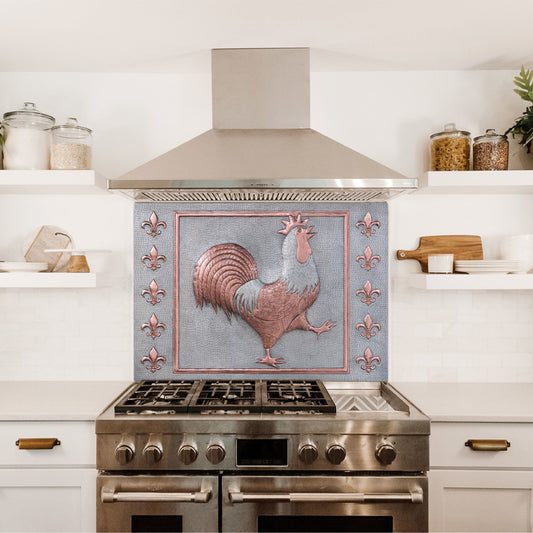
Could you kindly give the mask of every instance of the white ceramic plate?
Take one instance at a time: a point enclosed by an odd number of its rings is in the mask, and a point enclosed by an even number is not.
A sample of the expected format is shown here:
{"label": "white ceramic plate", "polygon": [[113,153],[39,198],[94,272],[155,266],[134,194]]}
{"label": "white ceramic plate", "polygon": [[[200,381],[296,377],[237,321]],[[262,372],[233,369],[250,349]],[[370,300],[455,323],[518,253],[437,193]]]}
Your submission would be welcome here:
{"label": "white ceramic plate", "polygon": [[474,267],[456,267],[455,270],[459,272],[462,272],[470,274],[507,274],[516,271],[516,269],[503,268],[499,267],[487,268],[482,268],[478,269]]}
{"label": "white ceramic plate", "polygon": [[461,267],[490,268],[510,268],[518,267],[520,261],[516,260],[457,260],[454,265]]}
{"label": "white ceramic plate", "polygon": [[48,270],[49,267],[48,263],[42,262],[0,262],[0,271],[5,272],[39,272]]}

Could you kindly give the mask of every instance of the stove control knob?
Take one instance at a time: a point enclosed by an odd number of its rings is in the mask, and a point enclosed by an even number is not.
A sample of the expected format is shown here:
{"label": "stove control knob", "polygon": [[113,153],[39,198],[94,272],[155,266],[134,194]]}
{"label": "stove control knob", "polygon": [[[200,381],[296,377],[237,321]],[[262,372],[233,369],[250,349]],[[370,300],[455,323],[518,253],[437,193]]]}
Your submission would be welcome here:
{"label": "stove control knob", "polygon": [[397,452],[393,444],[386,440],[382,440],[377,446],[375,454],[378,461],[384,465],[388,465],[392,463],[395,459],[397,455]]}
{"label": "stove control knob", "polygon": [[159,445],[155,444],[147,444],[143,450],[143,454],[146,459],[149,463],[155,463],[160,461],[162,457],[163,453],[162,449]]}
{"label": "stove control knob", "polygon": [[225,458],[226,454],[225,449],[223,445],[218,443],[209,445],[206,452],[206,456],[210,463],[214,464],[218,464]]}
{"label": "stove control knob", "polygon": [[312,442],[308,442],[301,445],[298,450],[298,457],[303,463],[308,465],[313,463],[318,457],[318,451],[316,446]]}
{"label": "stove control knob", "polygon": [[197,459],[198,455],[198,451],[194,445],[188,444],[182,444],[178,451],[178,457],[183,463],[187,465],[193,463]]}
{"label": "stove control knob", "polygon": [[124,465],[130,462],[133,458],[135,454],[135,449],[134,445],[131,441],[123,439],[116,448],[114,453],[115,457],[120,464]]}
{"label": "stove control knob", "polygon": [[330,463],[337,465],[341,463],[345,459],[346,455],[346,450],[341,444],[337,443],[333,443],[327,446],[326,453],[326,457]]}

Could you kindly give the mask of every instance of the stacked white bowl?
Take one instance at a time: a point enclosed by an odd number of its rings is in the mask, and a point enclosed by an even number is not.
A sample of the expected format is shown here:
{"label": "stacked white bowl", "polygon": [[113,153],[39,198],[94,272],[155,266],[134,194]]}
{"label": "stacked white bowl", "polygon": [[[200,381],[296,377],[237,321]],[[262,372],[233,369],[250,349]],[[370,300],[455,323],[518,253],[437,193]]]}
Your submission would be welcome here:
{"label": "stacked white bowl", "polygon": [[508,236],[504,238],[501,244],[501,255],[503,259],[519,260],[519,273],[528,273],[533,267],[533,234],[524,234],[520,235]]}

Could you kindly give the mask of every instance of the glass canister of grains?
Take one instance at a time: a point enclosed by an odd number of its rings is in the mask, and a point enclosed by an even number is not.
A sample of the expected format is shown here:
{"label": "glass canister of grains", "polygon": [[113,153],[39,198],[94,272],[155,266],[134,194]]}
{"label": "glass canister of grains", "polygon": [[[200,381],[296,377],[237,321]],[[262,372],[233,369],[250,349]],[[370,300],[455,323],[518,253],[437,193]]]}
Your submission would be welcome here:
{"label": "glass canister of grains", "polygon": [[86,170],[91,169],[92,141],[92,130],[88,128],[80,126],[76,118],[70,117],[65,124],[52,127],[51,165],[51,169],[56,170]]}
{"label": "glass canister of grains", "polygon": [[494,129],[486,129],[486,135],[475,137],[473,143],[473,170],[508,170],[509,143],[506,136],[497,134]]}
{"label": "glass canister of grains", "polygon": [[469,132],[457,130],[454,123],[449,123],[444,126],[444,131],[430,135],[431,143],[431,171],[465,171],[470,169],[470,148],[471,144]]}
{"label": "glass canister of grains", "polygon": [[2,127],[4,139],[3,152],[3,164],[5,170],[46,170],[50,168],[50,130],[55,122],[54,117],[40,112],[36,109],[35,103],[25,102],[21,109],[5,113],[3,117]]}

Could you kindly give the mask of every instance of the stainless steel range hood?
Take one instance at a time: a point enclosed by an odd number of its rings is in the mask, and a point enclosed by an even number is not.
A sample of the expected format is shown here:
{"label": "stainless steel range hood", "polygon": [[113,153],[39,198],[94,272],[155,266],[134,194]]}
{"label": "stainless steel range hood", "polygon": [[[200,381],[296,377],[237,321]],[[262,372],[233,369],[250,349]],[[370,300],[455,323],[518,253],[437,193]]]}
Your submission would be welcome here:
{"label": "stainless steel range hood", "polygon": [[137,201],[382,201],[405,191],[417,189],[417,180],[408,178],[310,128],[310,109],[309,48],[289,48],[285,49],[221,49],[212,51],[213,128],[202,134],[116,179],[108,180],[108,189],[123,192]]}

